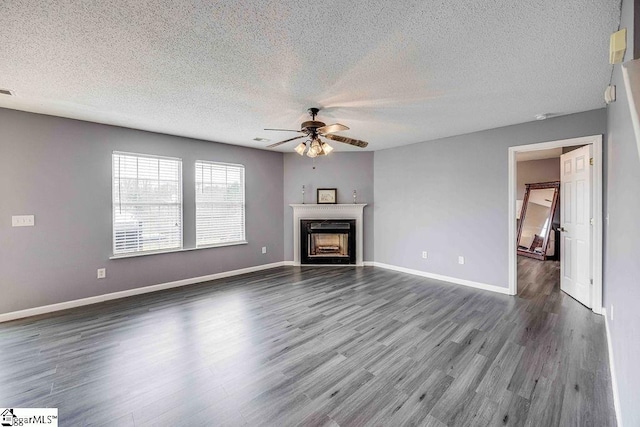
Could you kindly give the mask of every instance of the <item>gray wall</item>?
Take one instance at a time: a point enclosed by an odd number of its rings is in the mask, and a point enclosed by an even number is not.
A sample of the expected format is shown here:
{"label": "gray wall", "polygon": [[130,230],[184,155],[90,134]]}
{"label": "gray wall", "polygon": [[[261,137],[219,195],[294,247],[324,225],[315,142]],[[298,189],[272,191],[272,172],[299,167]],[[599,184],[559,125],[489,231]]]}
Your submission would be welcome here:
{"label": "gray wall", "polygon": [[[620,65],[615,65],[612,84],[617,85],[617,101],[607,107],[608,125],[607,138],[608,142],[607,159],[608,178],[605,211],[609,218],[605,226],[604,303],[610,315],[613,306],[614,318],[609,321],[619,392],[623,425],[628,426],[640,426],[640,407],[637,400],[640,395],[640,365],[637,360],[640,353],[640,271],[640,227],[638,223],[638,214],[640,210],[640,163]],[[624,0],[622,6],[622,17],[621,28],[627,28],[627,39],[628,45],[625,60],[632,60],[633,21],[633,1]]]}
{"label": "gray wall", "polygon": [[[375,152],[374,156],[375,240],[375,261],[384,263],[508,288],[508,147],[606,133],[606,111],[602,109],[453,137]],[[465,255],[465,264],[460,266],[457,262],[458,255]],[[425,260],[421,258],[421,251],[428,251],[430,257]]]}
{"label": "gray wall", "polygon": [[517,169],[517,197],[519,200],[523,200],[526,187],[525,184],[547,182],[560,180],[560,157],[554,158],[528,161],[518,162]]}
{"label": "gray wall", "polygon": [[293,261],[293,238],[292,209],[289,204],[302,203],[302,185],[305,185],[305,203],[316,203],[316,188],[337,188],[338,203],[353,203],[352,192],[356,189],[358,203],[365,203],[369,204],[364,208],[364,234],[363,239],[364,249],[363,260],[368,261],[373,261],[374,235],[374,220],[373,216],[374,204],[374,193],[373,189],[374,175],[373,162],[374,152],[334,152],[326,157],[316,158],[315,162],[306,156],[302,157],[295,153],[284,154],[284,232],[285,260]]}
{"label": "gray wall", "polygon": [[[0,192],[2,199],[0,206],[0,313],[8,312],[145,286],[280,261],[283,255],[282,189],[283,161],[282,154],[184,138],[4,109],[0,109]],[[246,220],[248,245],[243,245],[111,260],[111,153],[115,150],[179,157],[183,159],[184,225],[184,247],[195,247],[194,190],[194,163],[197,159],[239,163],[246,166]],[[11,216],[18,214],[36,214],[36,227],[11,228]],[[96,280],[96,268],[107,267],[107,279]],[[268,246],[268,254],[261,254],[261,246]]]}

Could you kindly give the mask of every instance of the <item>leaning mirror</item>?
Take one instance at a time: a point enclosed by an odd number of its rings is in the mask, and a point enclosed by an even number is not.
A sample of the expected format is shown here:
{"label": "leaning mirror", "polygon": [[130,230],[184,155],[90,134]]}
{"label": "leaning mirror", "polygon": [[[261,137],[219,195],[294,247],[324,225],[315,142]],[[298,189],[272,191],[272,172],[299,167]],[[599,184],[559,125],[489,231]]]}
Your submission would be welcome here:
{"label": "leaning mirror", "polygon": [[541,260],[545,260],[548,255],[550,247],[551,237],[554,232],[552,225],[558,201],[560,181],[540,183],[527,184],[518,226],[518,232],[517,253],[521,255]]}

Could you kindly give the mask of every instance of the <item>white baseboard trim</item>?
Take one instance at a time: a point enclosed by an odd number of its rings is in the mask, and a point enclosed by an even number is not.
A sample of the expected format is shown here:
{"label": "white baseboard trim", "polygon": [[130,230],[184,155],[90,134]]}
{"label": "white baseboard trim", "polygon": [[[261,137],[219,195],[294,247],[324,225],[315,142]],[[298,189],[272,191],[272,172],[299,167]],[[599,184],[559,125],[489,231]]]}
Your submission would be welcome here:
{"label": "white baseboard trim", "polygon": [[371,265],[377,267],[400,272],[447,282],[465,286],[489,291],[509,295],[509,289],[493,285],[447,276],[397,266],[376,262],[372,262]]}
{"label": "white baseboard trim", "polygon": [[[282,261],[274,263],[266,264],[208,275],[159,284],[101,295],[49,305],[0,314],[0,323],[23,318],[69,309],[127,297],[173,288],[244,274],[284,266],[290,266],[294,265],[293,261]],[[372,261],[365,261],[363,266],[372,266],[406,273],[461,285],[504,294],[508,294],[508,289],[482,283],[440,275]]]}
{"label": "white baseboard trim", "polygon": [[602,307],[601,312],[605,319],[606,337],[607,338],[608,354],[610,369],[610,374],[612,381],[612,385],[614,404],[617,422],[617,427],[622,427],[622,420],[620,410],[620,404],[618,390],[617,379],[613,354],[613,350],[610,332],[609,323],[606,307]]}
{"label": "white baseboard trim", "polygon": [[127,297],[173,288],[224,278],[279,267],[286,265],[285,261],[266,264],[213,274],[170,282],[106,294],[75,300],[22,310],[8,313],[0,314],[0,323],[9,321],[53,312]]}

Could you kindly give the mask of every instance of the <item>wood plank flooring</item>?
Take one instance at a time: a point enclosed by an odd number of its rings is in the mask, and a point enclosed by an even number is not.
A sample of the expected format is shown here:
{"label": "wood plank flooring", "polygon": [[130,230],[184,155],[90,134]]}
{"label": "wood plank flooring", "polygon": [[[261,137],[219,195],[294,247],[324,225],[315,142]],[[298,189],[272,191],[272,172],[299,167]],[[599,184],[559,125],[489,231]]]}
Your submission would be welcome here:
{"label": "wood plank flooring", "polygon": [[210,425],[300,425],[311,426],[408,425],[615,426],[603,319],[560,291],[553,271],[558,265],[524,258],[519,260],[520,296],[510,297],[371,267],[284,267],[186,287],[0,324],[0,407],[58,407],[61,425]]}

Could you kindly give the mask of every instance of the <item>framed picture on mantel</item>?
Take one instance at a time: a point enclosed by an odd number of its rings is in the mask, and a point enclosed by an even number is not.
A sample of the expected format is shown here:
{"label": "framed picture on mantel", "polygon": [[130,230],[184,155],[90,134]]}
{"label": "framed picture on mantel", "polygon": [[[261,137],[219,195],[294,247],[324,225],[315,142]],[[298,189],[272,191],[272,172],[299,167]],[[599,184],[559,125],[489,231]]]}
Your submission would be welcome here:
{"label": "framed picture on mantel", "polygon": [[337,188],[317,188],[317,204],[337,204]]}

